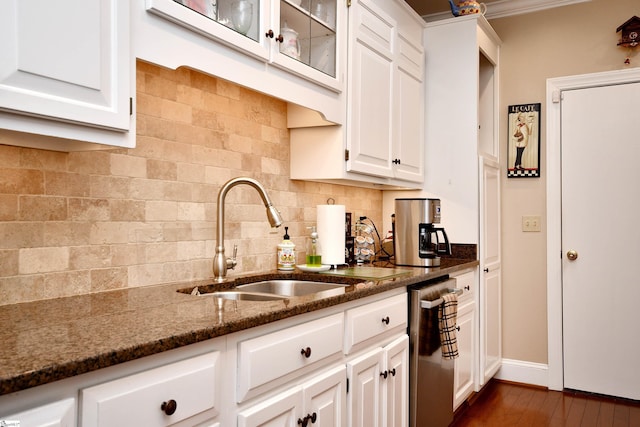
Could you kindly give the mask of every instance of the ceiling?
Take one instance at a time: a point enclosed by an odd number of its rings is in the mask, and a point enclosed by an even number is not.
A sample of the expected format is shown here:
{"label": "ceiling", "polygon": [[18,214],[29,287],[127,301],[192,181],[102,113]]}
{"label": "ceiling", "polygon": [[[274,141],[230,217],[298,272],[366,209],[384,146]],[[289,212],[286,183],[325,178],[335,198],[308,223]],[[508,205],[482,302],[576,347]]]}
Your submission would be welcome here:
{"label": "ceiling", "polygon": [[[450,8],[448,0],[406,0],[407,4],[408,4],[421,16],[444,12],[450,12]],[[497,0],[482,0],[487,5]],[[458,4],[460,0],[454,0],[454,4]]]}
{"label": "ceiling", "polygon": [[[478,0],[487,5],[487,10],[486,17],[490,19],[532,12],[540,10],[564,6],[576,3],[587,2],[592,0]],[[418,14],[424,17],[426,21],[430,21],[452,17],[448,0],[405,0]],[[455,4],[459,4],[463,0],[453,0]]]}

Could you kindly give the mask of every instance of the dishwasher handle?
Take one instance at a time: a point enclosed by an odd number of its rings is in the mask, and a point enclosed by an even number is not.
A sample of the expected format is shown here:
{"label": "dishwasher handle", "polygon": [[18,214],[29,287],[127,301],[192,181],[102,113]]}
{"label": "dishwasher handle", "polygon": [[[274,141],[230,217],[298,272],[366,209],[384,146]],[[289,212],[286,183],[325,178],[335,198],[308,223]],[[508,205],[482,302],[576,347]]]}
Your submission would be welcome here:
{"label": "dishwasher handle", "polygon": [[[431,300],[421,300],[420,303],[420,307],[426,309],[431,309],[436,307],[440,305],[444,302],[444,298],[437,298],[439,299]],[[454,293],[458,296],[462,295],[464,291],[461,289],[456,288],[454,289],[449,289],[448,292],[450,293]]]}

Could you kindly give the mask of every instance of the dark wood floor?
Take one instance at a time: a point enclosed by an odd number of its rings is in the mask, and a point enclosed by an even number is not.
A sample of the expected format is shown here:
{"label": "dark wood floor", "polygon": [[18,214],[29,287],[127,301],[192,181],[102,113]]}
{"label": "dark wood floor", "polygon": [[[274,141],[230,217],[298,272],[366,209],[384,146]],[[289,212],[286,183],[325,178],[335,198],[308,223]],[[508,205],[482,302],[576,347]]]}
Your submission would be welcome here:
{"label": "dark wood floor", "polygon": [[640,427],[640,402],[600,397],[582,393],[550,391],[546,389],[492,380],[468,405],[458,410],[452,427],[508,426],[527,427],[553,426],[572,427]]}

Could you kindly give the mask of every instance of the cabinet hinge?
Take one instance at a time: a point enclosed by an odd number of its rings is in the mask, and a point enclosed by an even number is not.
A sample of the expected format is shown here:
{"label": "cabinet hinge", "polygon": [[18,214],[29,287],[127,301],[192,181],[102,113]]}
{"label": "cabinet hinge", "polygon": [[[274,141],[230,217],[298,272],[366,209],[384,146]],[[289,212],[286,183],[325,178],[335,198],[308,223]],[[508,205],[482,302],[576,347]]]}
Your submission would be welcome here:
{"label": "cabinet hinge", "polygon": [[130,98],[130,104],[129,102],[130,110],[130,116],[133,115],[133,100],[131,96]]}
{"label": "cabinet hinge", "polygon": [[346,381],[346,392],[348,395],[349,391],[349,378],[347,378]]}
{"label": "cabinet hinge", "polygon": [[351,0],[346,0],[346,3],[347,7],[351,7],[351,2],[352,4]]}
{"label": "cabinet hinge", "polygon": [[345,161],[348,161],[349,159],[349,150],[347,149],[345,149]]}

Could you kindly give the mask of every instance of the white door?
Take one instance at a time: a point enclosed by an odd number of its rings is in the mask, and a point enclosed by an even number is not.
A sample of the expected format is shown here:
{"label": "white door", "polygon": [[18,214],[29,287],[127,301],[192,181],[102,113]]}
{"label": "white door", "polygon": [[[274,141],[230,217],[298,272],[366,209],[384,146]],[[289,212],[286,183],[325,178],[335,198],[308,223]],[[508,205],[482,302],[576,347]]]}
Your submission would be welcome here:
{"label": "white door", "polygon": [[[640,371],[636,368],[640,351],[640,335],[637,330],[640,320],[640,284],[636,267],[640,253],[640,228],[636,220],[640,205],[640,167],[640,141],[637,115],[640,110],[640,82],[564,91],[561,107],[562,209],[562,249],[563,331],[564,387],[579,390],[640,400]],[[570,259],[569,251],[575,251],[577,258]]]}
{"label": "white door", "polygon": [[483,385],[493,377],[500,367],[502,362],[502,346],[501,337],[502,333],[501,298],[501,260],[500,237],[501,233],[500,220],[500,170],[497,162],[481,155],[479,162],[481,180],[480,197],[480,269],[479,308],[480,335],[479,345],[480,357],[479,386]]}

